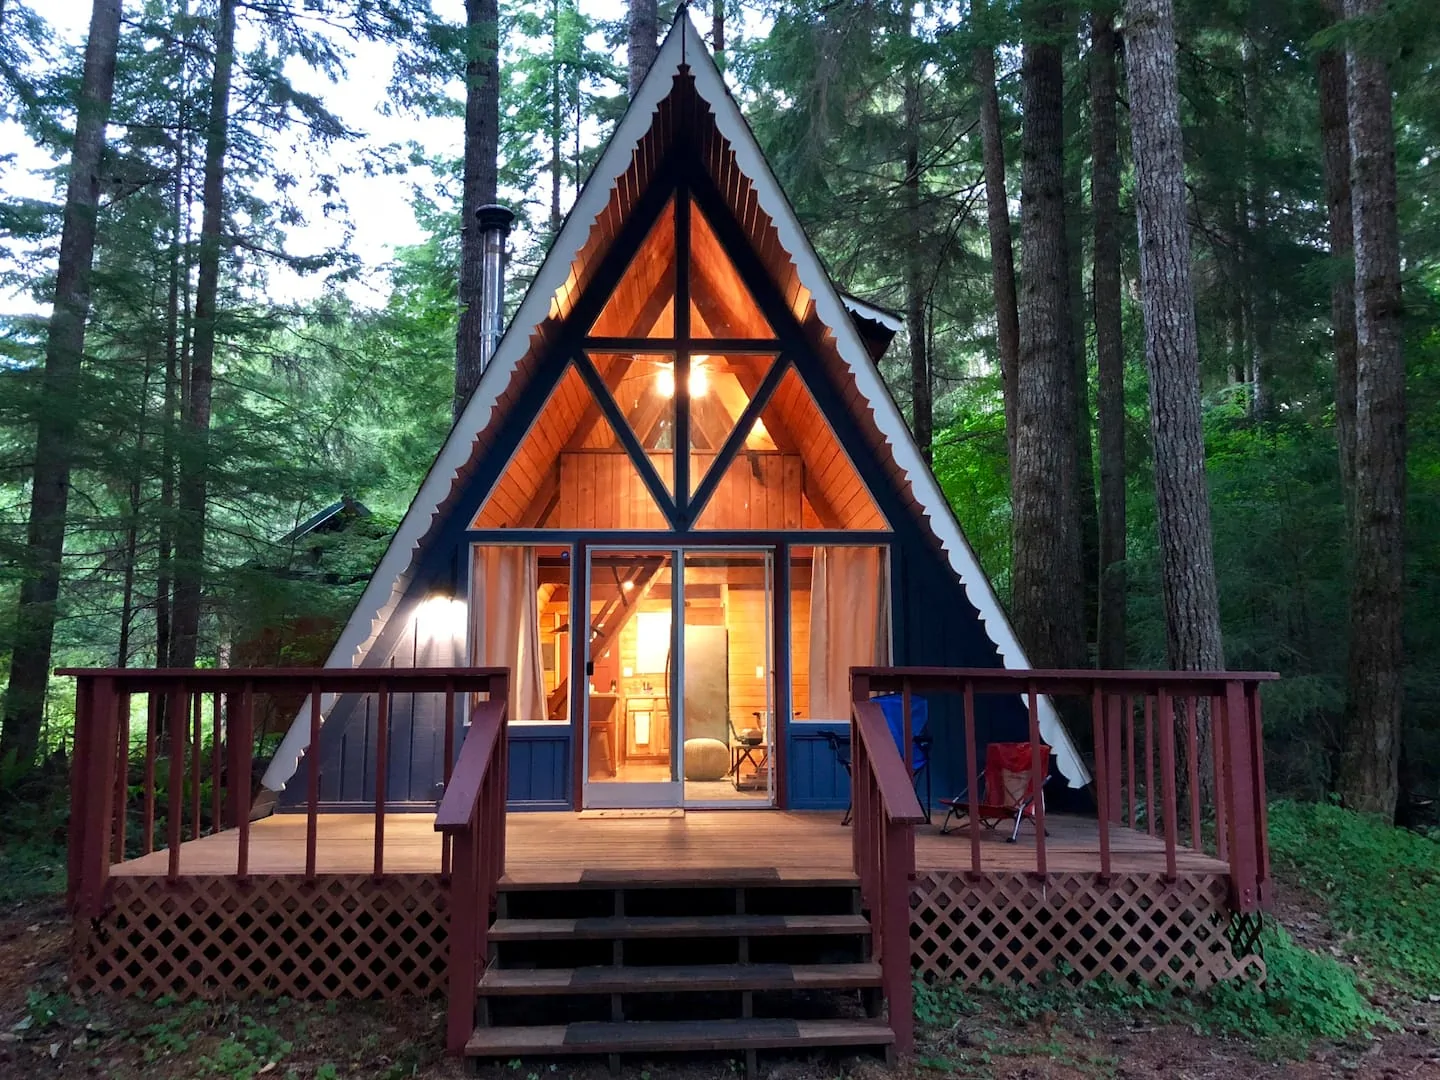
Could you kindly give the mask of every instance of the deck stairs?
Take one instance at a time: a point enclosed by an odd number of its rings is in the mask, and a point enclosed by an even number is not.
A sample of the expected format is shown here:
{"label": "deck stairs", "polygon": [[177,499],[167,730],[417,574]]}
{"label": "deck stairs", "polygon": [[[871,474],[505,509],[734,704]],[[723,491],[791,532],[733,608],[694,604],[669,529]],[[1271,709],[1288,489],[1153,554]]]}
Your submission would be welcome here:
{"label": "deck stairs", "polygon": [[641,875],[587,873],[576,886],[523,887],[502,880],[489,936],[490,954],[476,993],[476,1026],[465,1052],[471,1059],[542,1059],[578,1055],[604,1056],[615,1069],[622,1055],[709,1054],[742,1059],[752,1075],[759,1051],[793,1055],[826,1050],[889,1052],[894,1034],[881,1015],[881,968],[870,957],[870,923],[862,911],[854,878],[787,882],[773,871],[706,876],[690,871],[668,875],[651,870]]}

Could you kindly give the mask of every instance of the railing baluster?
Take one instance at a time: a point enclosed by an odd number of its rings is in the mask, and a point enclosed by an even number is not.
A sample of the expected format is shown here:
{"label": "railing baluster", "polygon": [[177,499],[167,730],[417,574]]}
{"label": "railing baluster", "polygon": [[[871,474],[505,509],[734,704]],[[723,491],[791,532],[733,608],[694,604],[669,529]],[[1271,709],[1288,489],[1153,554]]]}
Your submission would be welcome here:
{"label": "railing baluster", "polygon": [[1225,712],[1223,730],[1226,747],[1226,760],[1230,763],[1228,792],[1230,800],[1232,838],[1231,851],[1231,873],[1236,891],[1236,904],[1241,913],[1256,910],[1260,903],[1260,879],[1257,797],[1263,798],[1263,792],[1255,792],[1249,723],[1249,716],[1243,684],[1238,681],[1226,682]]}
{"label": "railing baluster", "polygon": [[1152,696],[1147,690],[1144,695],[1145,761],[1145,784],[1144,793],[1147,835],[1154,836],[1156,831],[1157,806],[1154,794],[1154,701]]}
{"label": "railing baluster", "polygon": [[212,835],[222,830],[222,738],[221,693],[218,689],[212,692],[211,700],[212,708],[212,732],[211,765],[212,794],[211,803],[211,831]]}
{"label": "railing baluster", "polygon": [[230,785],[238,830],[237,861],[237,877],[243,881],[249,877],[250,814],[252,769],[254,684],[248,680],[242,686],[238,708],[231,702],[233,720],[230,733],[232,770]]}
{"label": "railing baluster", "polygon": [[308,790],[307,799],[305,879],[309,881],[314,879],[316,871],[318,827],[320,734],[321,728],[321,692],[320,685],[317,680],[310,685],[310,711],[309,740],[306,752],[308,760]]}
{"label": "railing baluster", "polygon": [[907,678],[902,681],[902,759],[908,774],[913,775],[913,735],[912,694],[911,681]]}
{"label": "railing baluster", "polygon": [[188,706],[189,698],[187,684],[180,680],[167,697],[166,717],[170,746],[170,755],[167,800],[167,877],[172,883],[178,880],[180,867],[180,848],[182,840],[184,793],[184,754],[187,737]]}
{"label": "railing baluster", "polygon": [[1187,779],[1189,790],[1191,845],[1196,852],[1204,851],[1201,827],[1201,802],[1199,780],[1199,743],[1197,727],[1197,714],[1201,698],[1191,695],[1183,699],[1186,718],[1186,729]]}
{"label": "railing baluster", "polygon": [[158,727],[159,693],[153,689],[147,692],[147,718],[143,781],[144,796],[142,852],[147,855],[155,851],[156,783],[157,732]]}
{"label": "railing baluster", "polygon": [[1112,823],[1118,826],[1123,825],[1122,760],[1121,723],[1119,710],[1120,700],[1115,694],[1107,695],[1104,711],[1104,722],[1106,726],[1106,747],[1109,758],[1107,771],[1110,781],[1109,815]]}
{"label": "railing baluster", "polygon": [[[447,679],[445,683],[445,691],[442,777],[443,781],[443,790],[448,790],[452,775],[454,762],[455,708],[455,688],[453,679]],[[451,872],[451,853],[452,841],[449,833],[441,833],[441,873],[442,879],[448,880]]]}
{"label": "railing baluster", "polygon": [[1137,829],[1136,764],[1134,703],[1132,694],[1124,694],[1122,698],[1125,729],[1127,764],[1127,780],[1128,814],[1129,828],[1133,831]]}
{"label": "railing baluster", "polygon": [[973,682],[968,680],[964,684],[964,707],[965,749],[967,765],[967,806],[971,852],[971,873],[978,877],[981,873],[981,844],[979,815],[978,764],[977,758],[976,719]]}
{"label": "railing baluster", "polygon": [[[390,712],[390,688],[388,682],[382,681],[378,696],[375,754],[375,770],[374,868],[373,873],[376,880],[383,875],[384,853],[384,823],[388,765],[387,758]],[[412,717],[416,715],[412,696]]]}
{"label": "railing baluster", "polygon": [[1095,683],[1092,690],[1092,721],[1096,768],[1097,808],[1097,820],[1099,835],[1100,874],[1103,879],[1109,879],[1111,871],[1110,831],[1110,810],[1112,802],[1110,787],[1110,757],[1105,719],[1106,702],[1099,685]]}
{"label": "railing baluster", "polygon": [[201,835],[203,733],[203,689],[197,689],[191,702],[193,739],[191,746],[190,763],[191,839],[198,840]]}
{"label": "railing baluster", "polygon": [[1038,717],[1038,692],[1034,682],[1028,684],[1029,739],[1031,750],[1031,785],[1033,818],[1036,841],[1036,874],[1043,878],[1047,873],[1047,865],[1044,802],[1044,773],[1042,767],[1041,746]]}
{"label": "railing baluster", "polygon": [[1227,800],[1224,763],[1226,759],[1220,721],[1223,714],[1222,698],[1217,695],[1210,697],[1210,737],[1214,767],[1214,806],[1216,821],[1216,854],[1221,861],[1228,861],[1230,848],[1228,826]]}
{"label": "railing baluster", "polygon": [[1158,711],[1157,724],[1159,732],[1164,809],[1163,813],[1166,866],[1166,879],[1173,882],[1177,874],[1176,864],[1177,852],[1177,806],[1174,720],[1172,702],[1169,691],[1162,686],[1158,692]]}
{"label": "railing baluster", "polygon": [[129,714],[130,696],[128,692],[121,692],[116,696],[119,716],[117,747],[116,772],[114,791],[115,806],[114,811],[114,834],[111,862],[124,862],[127,826],[129,748]]}

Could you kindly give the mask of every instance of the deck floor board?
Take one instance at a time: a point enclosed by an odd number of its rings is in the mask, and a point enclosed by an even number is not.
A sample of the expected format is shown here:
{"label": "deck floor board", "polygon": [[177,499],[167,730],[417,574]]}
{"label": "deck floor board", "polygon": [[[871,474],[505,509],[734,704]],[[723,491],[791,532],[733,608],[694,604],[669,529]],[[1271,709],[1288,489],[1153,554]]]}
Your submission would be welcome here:
{"label": "deck floor board", "polygon": [[[694,871],[810,882],[851,880],[851,830],[839,825],[839,813],[725,810],[690,812],[680,817],[584,817],[568,812],[514,813],[507,816],[507,883],[515,887],[568,884],[650,869],[660,877]],[[324,813],[318,819],[317,872],[329,874],[368,873],[374,868],[374,818],[368,813]],[[395,813],[385,819],[384,870],[387,874],[434,873],[440,869],[440,841],[431,814]],[[304,873],[306,820],[303,814],[278,814],[251,824],[249,871],[254,875]],[[1099,832],[1095,820],[1056,814],[1048,817],[1047,861],[1050,872],[1099,872]],[[230,830],[181,844],[180,873],[184,876],[232,875],[236,866],[238,831]],[[1159,873],[1165,869],[1163,842],[1140,832],[1114,826],[1111,831],[1112,867],[1116,873]],[[969,837],[963,831],[941,836],[936,826],[916,828],[916,871],[968,869],[970,857]],[[983,832],[982,870],[993,873],[1025,872],[1035,868],[1034,838],[1027,827],[1018,844],[1007,844],[1001,832]],[[169,854],[162,850],[112,866],[113,875],[164,876]],[[1180,873],[1228,873],[1227,865],[1183,847],[1176,855]]]}

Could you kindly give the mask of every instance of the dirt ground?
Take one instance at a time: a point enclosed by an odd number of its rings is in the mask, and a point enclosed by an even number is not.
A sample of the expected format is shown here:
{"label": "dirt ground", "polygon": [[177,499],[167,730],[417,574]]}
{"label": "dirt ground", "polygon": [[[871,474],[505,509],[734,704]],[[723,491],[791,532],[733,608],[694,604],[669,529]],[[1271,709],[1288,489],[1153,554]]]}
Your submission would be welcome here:
{"label": "dirt ground", "polygon": [[[39,1080],[50,1076],[159,1080],[271,1077],[275,1080],[392,1080],[465,1076],[464,1067],[441,1053],[443,1004],[440,1000],[373,1003],[227,1002],[150,1004],[72,997],[65,987],[69,926],[58,900],[21,904],[0,912],[0,1077]],[[761,1080],[915,1080],[948,1076],[1047,1080],[1175,1078],[1179,1080],[1348,1077],[1390,1080],[1440,1078],[1440,1003],[1388,1002],[1406,1029],[1350,1044],[1316,1044],[1302,1061],[1276,1057],[1275,1048],[1198,1034],[1183,1026],[1150,1024],[1142,1013],[1125,1019],[1049,1013],[1021,1022],[991,1001],[947,1030],[922,1032],[915,1057],[892,1068],[873,1058],[761,1059]],[[603,1062],[563,1061],[552,1063],[519,1061],[484,1067],[480,1075],[498,1080],[611,1080]],[[662,1061],[626,1063],[624,1080],[735,1078],[742,1069],[737,1061]],[[1280,915],[1293,934],[1310,946],[1342,955],[1344,945],[1302,898],[1283,897]]]}

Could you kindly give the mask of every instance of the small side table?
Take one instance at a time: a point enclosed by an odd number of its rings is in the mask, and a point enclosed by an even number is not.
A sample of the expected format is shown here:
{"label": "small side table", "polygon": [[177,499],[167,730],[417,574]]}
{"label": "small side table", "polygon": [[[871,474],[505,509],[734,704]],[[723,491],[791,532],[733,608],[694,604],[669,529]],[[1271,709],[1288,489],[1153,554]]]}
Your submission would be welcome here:
{"label": "small side table", "polygon": [[748,762],[752,767],[753,771],[750,783],[757,785],[764,783],[760,776],[768,766],[768,747],[765,743],[735,745],[731,747],[732,764],[731,773],[735,789],[740,792],[744,785],[741,776],[742,765]]}

